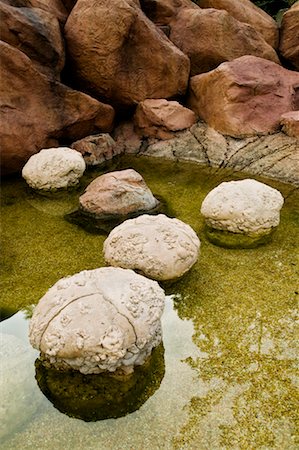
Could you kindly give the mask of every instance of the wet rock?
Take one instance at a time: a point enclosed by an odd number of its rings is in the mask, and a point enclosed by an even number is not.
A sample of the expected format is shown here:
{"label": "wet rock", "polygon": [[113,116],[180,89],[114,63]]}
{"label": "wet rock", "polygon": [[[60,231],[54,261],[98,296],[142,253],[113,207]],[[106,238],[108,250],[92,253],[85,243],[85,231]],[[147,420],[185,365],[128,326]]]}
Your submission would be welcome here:
{"label": "wet rock", "polygon": [[267,241],[270,237],[273,230],[279,225],[280,217],[280,211],[283,205],[284,200],[280,192],[264,184],[252,179],[238,181],[224,182],[212,190],[205,198],[201,207],[201,212],[205,219],[207,227],[207,233],[210,240],[216,244],[228,247],[253,247]]}
{"label": "wet rock", "polygon": [[74,186],[79,183],[79,180],[82,176],[85,170],[86,165],[82,156],[79,152],[66,147],[43,149],[38,153],[30,157],[30,158],[23,168],[22,173],[23,178],[25,179],[29,186],[37,190],[54,191],[63,188],[68,188]]}
{"label": "wet rock", "polygon": [[282,115],[281,118],[282,131],[288,135],[295,138],[299,139],[299,111],[292,111]]}
{"label": "wet rock", "polygon": [[171,280],[180,277],[190,269],[197,260],[199,252],[200,242],[194,230],[188,225],[177,219],[172,219],[160,214],[157,216],[150,216],[145,214],[134,219],[127,220],[117,227],[113,229],[104,243],[104,256],[107,263],[111,265],[138,270],[146,276],[158,280]]}
{"label": "wet rock", "polygon": [[132,213],[149,211],[157,207],[159,202],[153,195],[140,174],[131,168],[125,170],[112,172],[102,175],[91,182],[87,188],[84,194],[80,196],[79,200],[81,209],[86,212],[100,218],[115,216],[125,216]]}
{"label": "wet rock", "polygon": [[126,373],[131,373],[136,365],[142,365],[150,354],[153,348],[161,343],[161,326],[160,319],[163,311],[165,297],[164,292],[157,283],[131,271],[118,268],[107,267],[93,270],[87,270],[60,280],[51,288],[39,302],[34,311],[30,324],[29,336],[32,346],[40,351],[43,358],[52,366],[62,370],[77,370],[85,374],[108,372],[114,372],[118,369]]}
{"label": "wet rock", "polygon": [[147,137],[153,137],[161,139],[168,139],[173,137],[173,132],[191,127],[196,121],[196,116],[193,111],[184,107],[175,101],[168,101],[164,99],[148,99],[138,104],[134,117],[135,129],[141,135]]}
{"label": "wet rock", "polygon": [[115,105],[126,107],[135,105],[146,98],[166,98],[185,93],[188,81],[190,64],[187,56],[171,43],[143,13],[138,2],[131,0],[79,0],[72,11],[66,23],[65,32],[72,73],[79,85],[83,85],[94,95],[107,100]]}
{"label": "wet rock", "polygon": [[84,138],[73,143],[70,147],[78,151],[83,155],[85,162],[87,166],[93,166],[98,165],[106,161],[111,159],[115,156],[120,154],[122,149],[116,145],[116,143],[112,137],[107,133],[103,133],[95,135],[89,136]]}
{"label": "wet rock", "polygon": [[290,62],[295,69],[299,70],[299,4],[296,2],[292,7],[283,14],[280,32],[280,42],[279,49],[282,56],[289,62]]}
{"label": "wet rock", "polygon": [[240,138],[248,136],[272,133],[279,130],[280,124],[280,118],[283,113],[299,108],[298,86],[299,80],[299,73],[288,70],[270,61],[253,56],[244,56],[233,61],[221,64],[218,68],[208,73],[196,76],[191,78],[189,105],[208,125],[223,134]]}
{"label": "wet rock", "polygon": [[230,61],[245,55],[252,55],[270,60],[279,64],[278,56],[272,47],[264,41],[263,37],[253,28],[249,25],[238,21],[223,10],[209,9],[183,9],[178,15],[171,27],[170,40],[190,58],[191,66],[191,76],[192,76],[215,69],[220,64],[226,61]]}

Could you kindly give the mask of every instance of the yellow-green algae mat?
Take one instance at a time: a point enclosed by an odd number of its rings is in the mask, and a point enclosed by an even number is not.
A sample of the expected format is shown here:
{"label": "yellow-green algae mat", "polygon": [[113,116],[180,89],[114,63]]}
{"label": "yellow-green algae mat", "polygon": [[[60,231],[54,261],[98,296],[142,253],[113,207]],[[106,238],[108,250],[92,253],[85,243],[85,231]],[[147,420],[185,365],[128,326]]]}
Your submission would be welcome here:
{"label": "yellow-green algae mat", "polygon": [[[294,187],[269,180],[261,180],[281,191],[285,198],[280,225],[271,243],[254,249],[234,250],[217,247],[206,240],[203,220],[199,213],[202,200],[209,191],[221,182],[247,176],[223,170],[210,169],[191,164],[136,158],[115,160],[107,167],[87,172],[79,189],[49,198],[32,193],[21,179],[14,178],[8,179],[2,183],[1,234],[1,310],[4,317],[22,309],[28,317],[32,306],[60,278],[82,270],[103,266],[102,244],[106,236],[88,233],[79,227],[65,220],[64,215],[77,207],[79,194],[90,180],[106,171],[132,167],[142,174],[153,193],[165,199],[171,214],[191,225],[198,234],[202,242],[200,259],[184,278],[166,287],[168,295],[163,321],[163,332],[165,375],[158,390],[135,412],[120,418],[87,423],[58,412],[44,396],[37,414],[5,438],[1,449],[103,449],[107,450],[128,449],[140,450],[169,449],[298,449],[298,380],[298,340],[299,256],[299,193]],[[13,317],[2,322],[6,332]]]}

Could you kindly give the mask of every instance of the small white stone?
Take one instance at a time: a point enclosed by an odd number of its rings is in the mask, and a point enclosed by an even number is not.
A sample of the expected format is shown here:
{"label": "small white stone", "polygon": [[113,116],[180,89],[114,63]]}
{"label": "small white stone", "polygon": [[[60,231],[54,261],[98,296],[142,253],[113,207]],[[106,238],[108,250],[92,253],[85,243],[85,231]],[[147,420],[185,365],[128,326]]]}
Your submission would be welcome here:
{"label": "small white stone", "polygon": [[23,168],[22,175],[30,187],[39,190],[47,190],[47,191],[70,187],[76,185],[83,174],[86,167],[82,154],[75,150],[65,147],[61,147],[59,148],[54,148],[44,149],[35,155],[31,156]]}

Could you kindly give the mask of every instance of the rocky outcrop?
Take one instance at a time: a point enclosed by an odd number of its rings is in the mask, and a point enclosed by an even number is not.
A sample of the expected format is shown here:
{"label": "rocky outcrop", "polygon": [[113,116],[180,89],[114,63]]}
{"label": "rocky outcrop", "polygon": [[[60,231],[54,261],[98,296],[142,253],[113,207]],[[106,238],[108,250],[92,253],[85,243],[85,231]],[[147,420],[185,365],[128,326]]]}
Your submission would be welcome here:
{"label": "rocky outcrop", "polygon": [[83,86],[94,95],[107,100],[115,105],[126,107],[134,105],[147,98],[168,98],[185,92],[187,86],[189,73],[189,59],[165,37],[145,15],[141,10],[138,2],[131,0],[79,0],[68,18],[65,29],[68,53],[70,58],[72,76],[76,78],[79,86]]}
{"label": "rocky outcrop", "polygon": [[196,116],[193,111],[184,107],[175,101],[168,101],[164,99],[148,99],[138,104],[134,117],[135,129],[141,136],[150,137],[156,137],[160,139],[168,139],[173,137],[173,132],[185,129],[191,127],[196,121]]}
{"label": "rocky outcrop", "polygon": [[30,324],[29,337],[32,346],[40,351],[43,357],[50,365],[62,370],[76,370],[86,374],[117,371],[132,372],[135,366],[143,364],[152,351],[161,341],[161,325],[160,320],[164,307],[165,297],[164,292],[157,283],[131,271],[118,268],[107,267],[93,270],[87,270],[60,280],[46,293],[35,308]]}
{"label": "rocky outcrop", "polygon": [[[299,111],[292,111],[282,115],[281,118],[282,131],[288,135],[289,136],[297,138],[299,141]],[[299,143],[298,141],[298,145],[299,147]]]}
{"label": "rocky outcrop", "polygon": [[218,68],[208,73],[191,78],[189,105],[195,112],[213,128],[225,135],[241,137],[271,133],[279,130],[280,124],[280,118],[283,113],[299,108],[299,73],[287,70],[270,61],[252,56],[244,56],[233,61],[221,64]]}
{"label": "rocky outcrop", "polygon": [[38,69],[42,72],[59,78],[60,73],[64,65],[64,45],[57,18],[50,13],[38,8],[18,8],[10,6],[0,2],[0,16],[1,14],[0,29],[1,39],[26,54],[36,65]]}
{"label": "rocky outcrop", "polygon": [[112,137],[107,133],[98,134],[89,136],[84,138],[73,143],[70,147],[80,152],[83,156],[85,161],[88,166],[93,166],[98,165],[106,161],[111,159],[118,154],[122,153],[122,149],[118,146]]}
{"label": "rocky outcrop", "polygon": [[83,158],[81,154],[75,150],[68,148],[60,147],[62,148],[51,148],[42,150],[38,153],[31,156],[25,165],[22,170],[22,175],[29,186],[37,190],[50,191],[55,191],[59,189],[71,187],[77,185],[85,170],[86,166]]}
{"label": "rocky outcrop", "polygon": [[29,58],[17,49],[5,43],[0,43],[1,59],[1,104],[0,108],[2,125],[0,137],[1,145],[1,160],[2,174],[15,172],[20,170],[31,155],[36,153],[43,148],[58,146],[58,139],[75,140],[97,131],[111,131],[114,115],[114,111],[111,106],[101,103],[87,95],[71,89],[56,81],[51,80],[39,72]]}
{"label": "rocky outcrop", "polygon": [[111,216],[125,216],[132,213],[149,211],[157,207],[159,203],[150,191],[141,175],[131,168],[126,170],[111,172],[100,176],[95,179],[89,184],[84,193],[79,199],[81,210],[99,218],[103,218]]}
{"label": "rocky outcrop", "polygon": [[104,243],[104,256],[107,263],[114,266],[138,270],[146,276],[158,280],[171,280],[180,277],[184,274],[194,265],[198,258],[199,252],[200,242],[194,230],[187,224],[177,219],[172,219],[160,214],[157,216],[152,216],[145,214],[134,219],[127,220],[120,225],[113,229]]}
{"label": "rocky outcrop", "polygon": [[275,48],[278,46],[278,27],[274,19],[263,10],[259,8],[250,0],[197,0],[196,4],[202,8],[211,8],[225,10],[238,21],[246,23],[250,25],[260,33],[268,44]]}
{"label": "rocky outcrop", "polygon": [[31,8],[38,8],[50,13],[59,20],[59,22],[63,25],[66,21],[68,13],[66,9],[67,5],[69,8],[74,1],[75,0],[67,0],[62,2],[61,0],[50,0],[52,1],[46,0],[1,0],[1,2],[12,6],[22,8],[22,7]]}
{"label": "rocky outcrop", "polygon": [[252,55],[267,59],[279,63],[279,60],[274,50],[253,27],[247,24],[240,22],[234,18],[225,11],[213,9],[183,9],[176,18],[175,22],[171,24],[170,40],[190,58],[191,66],[191,76],[192,76],[215,69],[218,65],[225,61],[230,61],[245,55]]}
{"label": "rocky outcrop", "polygon": [[297,2],[288,10],[283,14],[280,32],[280,42],[279,49],[283,57],[297,70],[299,70],[299,3]]}

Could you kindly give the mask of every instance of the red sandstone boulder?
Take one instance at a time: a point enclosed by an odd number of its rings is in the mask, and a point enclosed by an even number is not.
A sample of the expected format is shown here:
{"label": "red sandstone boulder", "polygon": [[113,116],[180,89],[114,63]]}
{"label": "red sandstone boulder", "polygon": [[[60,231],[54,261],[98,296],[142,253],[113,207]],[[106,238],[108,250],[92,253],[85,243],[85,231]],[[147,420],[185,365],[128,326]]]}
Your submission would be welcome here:
{"label": "red sandstone boulder", "polygon": [[189,56],[191,63],[191,76],[212,70],[223,62],[232,60],[245,55],[252,55],[261,57],[279,63],[279,60],[275,51],[262,37],[255,29],[248,25],[238,21],[231,16],[224,10],[208,9],[183,9],[178,15],[175,21],[171,26],[170,40],[187,55]]}
{"label": "red sandstone boulder", "polygon": [[208,73],[191,78],[190,89],[189,106],[210,126],[223,134],[238,137],[272,133],[278,130],[280,125],[280,118],[282,114],[291,110],[299,109],[299,73],[287,70],[270,61],[252,56],[244,56],[231,62],[223,63],[216,69]]}
{"label": "red sandstone boulder", "polygon": [[28,56],[37,66],[40,71],[59,78],[60,73],[64,65],[64,45],[57,18],[50,13],[38,8],[17,8],[0,2],[0,14],[1,18],[0,25],[0,31],[1,39],[11,45],[17,48]]}
{"label": "red sandstone boulder", "polygon": [[84,86],[89,92],[98,97],[106,99],[119,106],[132,106],[147,98],[165,98],[184,93],[187,86],[190,66],[188,57],[172,44],[160,30],[144,15],[137,1],[129,0],[79,0],[72,11],[67,21],[65,28],[68,52],[70,57],[72,74],[77,80],[79,86]]}
{"label": "red sandstone boulder", "polygon": [[286,113],[281,116],[281,120],[282,130],[284,133],[292,137],[295,137],[299,139],[299,110],[297,111],[291,111]]}
{"label": "red sandstone boulder", "polygon": [[147,137],[152,137],[162,139],[168,139],[173,137],[173,132],[185,129],[191,127],[196,121],[196,116],[194,112],[189,109],[184,107],[175,101],[168,101],[164,99],[147,99],[139,104],[135,112],[134,121],[137,132],[141,135]]}
{"label": "red sandstone boulder", "polygon": [[176,17],[179,12],[180,11],[185,8],[194,9],[200,9],[197,5],[190,0],[141,0],[140,3],[142,9],[147,16],[152,21],[158,26],[165,26],[170,24]]}
{"label": "red sandstone boulder", "polygon": [[282,20],[280,34],[280,42],[279,49],[283,57],[288,61],[299,71],[299,4],[297,1],[290,9],[284,13]]}
{"label": "red sandstone boulder", "polygon": [[8,44],[0,42],[1,73],[0,94],[1,132],[0,136],[1,148],[1,163],[2,173],[11,173],[20,170],[29,157],[43,148],[54,146],[58,146],[58,139],[75,140],[97,131],[110,131],[112,127],[114,112],[112,107],[101,103],[85,94],[73,90],[56,81],[51,80],[37,70],[29,58],[23,53]]}
{"label": "red sandstone boulder", "polygon": [[197,4],[202,8],[210,8],[226,10],[229,14],[237,20],[249,24],[260,33],[268,44],[275,48],[278,46],[278,27],[273,18],[260,8],[257,7],[254,3],[249,0],[197,0]]}
{"label": "red sandstone boulder", "polygon": [[65,2],[69,7],[70,0],[65,1],[57,0],[1,0],[1,2],[15,7],[39,8],[53,15],[58,19],[61,24],[64,24],[66,21],[68,13],[64,4]]}

